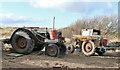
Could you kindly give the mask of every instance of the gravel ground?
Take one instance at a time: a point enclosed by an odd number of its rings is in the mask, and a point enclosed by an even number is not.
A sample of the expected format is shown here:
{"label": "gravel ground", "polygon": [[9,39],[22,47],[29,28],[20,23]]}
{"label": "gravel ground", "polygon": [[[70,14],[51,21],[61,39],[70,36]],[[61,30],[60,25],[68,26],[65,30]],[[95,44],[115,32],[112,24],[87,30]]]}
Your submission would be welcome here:
{"label": "gravel ground", "polygon": [[41,52],[37,51],[35,51],[33,52],[32,53],[28,55],[24,55],[20,57],[7,56],[6,54],[10,53],[8,52],[3,52],[2,61],[2,67],[5,68],[57,68],[55,67],[60,68],[119,68],[118,64],[119,56],[118,58],[118,53],[112,52],[111,54],[111,51],[106,53],[106,55],[102,56],[98,56],[97,54],[93,56],[89,57],[84,56],[82,53],[75,52],[74,54],[67,54],[63,57],[50,57],[44,54],[45,53],[41,54]]}

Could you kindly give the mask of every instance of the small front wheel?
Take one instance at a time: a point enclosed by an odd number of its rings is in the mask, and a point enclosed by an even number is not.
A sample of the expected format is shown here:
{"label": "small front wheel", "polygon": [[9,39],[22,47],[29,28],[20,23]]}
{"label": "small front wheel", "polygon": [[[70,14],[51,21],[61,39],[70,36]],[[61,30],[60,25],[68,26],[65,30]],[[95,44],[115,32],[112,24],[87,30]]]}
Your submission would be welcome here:
{"label": "small front wheel", "polygon": [[60,52],[59,47],[55,44],[50,44],[46,47],[45,51],[47,55],[53,57],[57,57],[58,56]]}
{"label": "small front wheel", "polygon": [[73,45],[70,45],[66,46],[66,48],[69,54],[70,53],[74,53],[75,49]]}

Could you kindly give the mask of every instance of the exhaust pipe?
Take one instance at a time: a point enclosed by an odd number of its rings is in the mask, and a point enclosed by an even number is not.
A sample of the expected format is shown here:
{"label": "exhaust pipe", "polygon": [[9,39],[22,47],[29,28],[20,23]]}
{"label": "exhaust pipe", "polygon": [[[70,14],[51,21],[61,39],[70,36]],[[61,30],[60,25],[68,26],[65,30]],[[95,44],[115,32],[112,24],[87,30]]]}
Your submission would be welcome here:
{"label": "exhaust pipe", "polygon": [[53,29],[54,31],[55,19],[55,15],[53,18]]}

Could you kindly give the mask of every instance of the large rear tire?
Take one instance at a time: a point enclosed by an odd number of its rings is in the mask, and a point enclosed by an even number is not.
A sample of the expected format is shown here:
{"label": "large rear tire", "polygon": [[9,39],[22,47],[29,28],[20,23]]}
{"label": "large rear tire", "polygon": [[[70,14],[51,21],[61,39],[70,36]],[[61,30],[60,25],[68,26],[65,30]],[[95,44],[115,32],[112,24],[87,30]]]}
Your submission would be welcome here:
{"label": "large rear tire", "polygon": [[60,52],[59,47],[55,44],[50,44],[46,47],[45,51],[47,55],[53,57],[57,57],[58,56]]}
{"label": "large rear tire", "polygon": [[33,37],[31,36],[26,32],[22,30],[18,31],[13,35],[11,42],[11,44],[13,48],[16,52],[24,54],[28,54],[31,53],[34,48],[35,44]]}
{"label": "large rear tire", "polygon": [[90,41],[88,42],[83,42],[82,45],[82,51],[86,56],[90,56],[95,54],[95,47],[94,42]]}

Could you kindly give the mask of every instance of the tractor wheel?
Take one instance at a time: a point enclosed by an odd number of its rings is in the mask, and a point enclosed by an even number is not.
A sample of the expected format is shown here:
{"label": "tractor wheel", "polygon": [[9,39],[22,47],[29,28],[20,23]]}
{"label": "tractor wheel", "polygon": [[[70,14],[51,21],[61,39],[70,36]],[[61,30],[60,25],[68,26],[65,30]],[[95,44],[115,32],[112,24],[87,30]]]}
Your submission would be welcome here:
{"label": "tractor wheel", "polygon": [[33,38],[26,32],[21,30],[22,31],[17,31],[13,36],[11,42],[11,44],[13,48],[16,52],[24,54],[28,54],[31,53],[34,48],[35,43],[34,40],[35,39],[31,39]]}
{"label": "tractor wheel", "polygon": [[59,47],[55,44],[50,44],[46,47],[45,52],[48,56],[54,57],[57,57],[58,56],[60,52]]}
{"label": "tractor wheel", "polygon": [[88,41],[90,42],[83,42],[82,45],[82,51],[86,56],[90,56],[95,54],[95,49],[94,42]]}
{"label": "tractor wheel", "polygon": [[66,46],[66,48],[69,54],[70,53],[74,53],[75,49],[73,45],[70,45]]}

